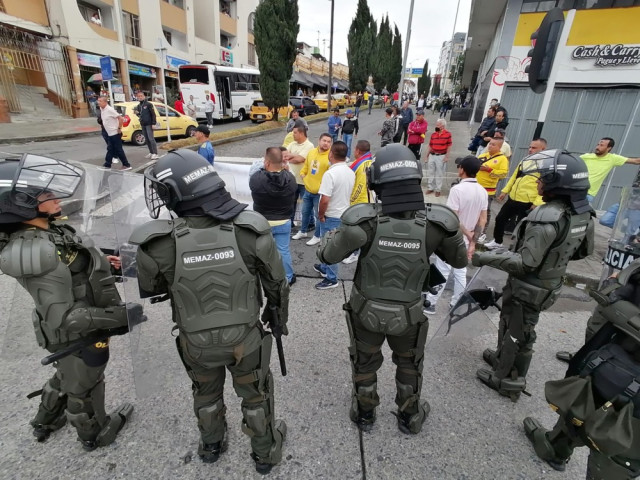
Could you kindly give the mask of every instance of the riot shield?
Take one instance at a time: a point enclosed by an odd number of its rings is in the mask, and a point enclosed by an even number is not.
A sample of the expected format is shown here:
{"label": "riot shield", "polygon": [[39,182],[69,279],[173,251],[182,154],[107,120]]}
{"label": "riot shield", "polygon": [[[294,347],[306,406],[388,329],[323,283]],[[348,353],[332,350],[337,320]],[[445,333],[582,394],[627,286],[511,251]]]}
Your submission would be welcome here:
{"label": "riot shield", "polygon": [[[78,184],[73,186],[75,191],[61,201],[62,213],[55,223],[68,225],[74,228],[85,245],[93,244],[107,252],[112,252],[116,244],[113,225],[107,179],[111,176],[120,174],[101,170],[89,165],[70,163],[70,167],[83,175]],[[9,296],[11,305],[2,350],[2,357],[14,359],[32,355],[42,357],[47,353],[37,345],[32,319],[34,302],[30,294],[17,281],[10,281]],[[36,159],[41,157],[43,167],[46,167],[46,157],[32,156]],[[25,176],[33,175],[34,171],[26,172]],[[32,183],[27,177],[26,183]],[[40,174],[46,176],[46,171]]]}
{"label": "riot shield", "polygon": [[[610,224],[613,220],[613,227],[607,250],[603,259],[603,270],[600,279],[601,283],[607,278],[629,265],[634,260],[640,257],[640,187],[637,183],[633,186],[624,188],[621,197],[617,214],[610,210],[601,218],[605,223],[608,216]],[[611,217],[615,216],[615,220]]]}
{"label": "riot shield", "polygon": [[[138,227],[153,220],[150,215],[145,201],[144,176],[137,174],[125,174],[110,178],[109,187],[119,255],[121,260],[123,273],[122,292],[126,301],[142,304],[148,320],[140,325],[130,321],[130,331],[129,335],[136,393],[139,398],[156,399],[160,401],[172,391],[184,391],[189,380],[176,350],[175,337],[172,333],[175,325],[172,319],[171,305],[166,295],[150,297],[139,289],[136,258],[138,247],[129,242],[132,232]],[[235,193],[235,179],[233,175],[220,174],[226,185],[225,187],[233,197]],[[159,219],[171,219],[171,213],[163,207]]]}

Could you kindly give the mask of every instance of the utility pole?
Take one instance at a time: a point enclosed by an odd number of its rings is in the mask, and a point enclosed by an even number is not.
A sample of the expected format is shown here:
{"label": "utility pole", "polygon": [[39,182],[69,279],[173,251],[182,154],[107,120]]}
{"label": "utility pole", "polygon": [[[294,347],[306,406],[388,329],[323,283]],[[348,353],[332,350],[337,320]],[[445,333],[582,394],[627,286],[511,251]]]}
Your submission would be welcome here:
{"label": "utility pole", "polygon": [[165,69],[166,61],[167,43],[165,37],[160,37],[157,39],[155,51],[160,54],[161,60],[161,72],[163,92],[164,103],[165,113],[165,119],[167,135],[168,141],[171,141],[170,127],[168,115],[167,96],[166,84]]}
{"label": "utility pole", "polygon": [[[460,0],[458,0],[454,22],[452,35],[450,45],[450,49],[449,56],[445,73],[446,76],[442,77],[446,79],[448,77],[450,84],[451,82],[451,63],[453,54],[455,33],[458,15],[460,3]],[[447,85],[445,79],[444,86],[445,88]],[[441,89],[445,91],[442,93],[446,92],[446,88]]]}
{"label": "utility pole", "polygon": [[410,41],[412,20],[414,5],[414,0],[411,0],[409,17],[407,31],[402,69],[401,78],[398,90],[400,98],[401,100],[404,89],[404,84],[406,67],[408,55]]}
{"label": "utility pole", "polygon": [[327,110],[330,111],[332,104],[332,95],[333,81],[332,76],[333,72],[332,68],[333,50],[333,41],[334,19],[334,0],[330,0],[331,2],[331,8],[330,41],[329,66],[328,89],[328,104]]}

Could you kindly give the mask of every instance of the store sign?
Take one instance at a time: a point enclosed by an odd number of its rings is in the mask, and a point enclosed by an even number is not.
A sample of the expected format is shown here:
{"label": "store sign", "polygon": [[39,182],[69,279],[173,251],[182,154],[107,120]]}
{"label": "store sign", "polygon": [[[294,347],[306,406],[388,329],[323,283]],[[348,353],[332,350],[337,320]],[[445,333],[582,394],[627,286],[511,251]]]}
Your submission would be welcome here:
{"label": "store sign", "polygon": [[640,46],[624,45],[623,44],[611,45],[577,46],[572,53],[572,59],[578,60],[595,59],[594,66],[603,67],[626,66],[640,64]]}
{"label": "store sign", "polygon": [[[102,57],[98,55],[82,53],[77,53],[77,57],[79,65],[84,66],[100,69],[101,65],[100,60]],[[117,64],[115,60],[111,57],[111,67],[113,72],[117,71]]]}
{"label": "store sign", "polygon": [[100,58],[100,65],[102,77],[102,81],[109,81],[114,79],[113,74],[111,62],[111,56],[105,56]]}
{"label": "store sign", "polygon": [[167,55],[166,58],[166,68],[169,69],[173,69],[177,70],[179,66],[188,64],[191,63],[187,61],[179,58]]}
{"label": "store sign", "polygon": [[221,48],[220,53],[221,51],[221,63],[222,65],[233,66],[233,53],[227,49]]}
{"label": "store sign", "polygon": [[129,71],[130,75],[134,75],[147,77],[156,78],[156,73],[154,68],[146,66],[133,63],[129,63]]}

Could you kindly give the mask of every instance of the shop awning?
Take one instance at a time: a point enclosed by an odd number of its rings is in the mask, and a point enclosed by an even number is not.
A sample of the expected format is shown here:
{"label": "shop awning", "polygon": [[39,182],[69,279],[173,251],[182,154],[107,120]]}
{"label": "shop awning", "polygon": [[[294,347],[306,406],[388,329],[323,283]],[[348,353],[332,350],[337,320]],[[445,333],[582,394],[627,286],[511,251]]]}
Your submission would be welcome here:
{"label": "shop awning", "polygon": [[290,82],[291,83],[297,83],[310,87],[312,86],[312,84],[305,76],[302,72],[298,72],[294,71],[291,77]]}

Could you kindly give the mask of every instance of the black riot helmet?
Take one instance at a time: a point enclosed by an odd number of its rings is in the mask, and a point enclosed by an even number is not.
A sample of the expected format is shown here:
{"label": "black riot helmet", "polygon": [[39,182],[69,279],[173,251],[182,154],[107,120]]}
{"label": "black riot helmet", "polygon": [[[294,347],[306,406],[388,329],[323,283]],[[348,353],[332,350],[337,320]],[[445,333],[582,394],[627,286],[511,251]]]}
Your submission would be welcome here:
{"label": "black riot helmet", "polygon": [[0,159],[0,224],[16,223],[40,217],[48,218],[50,215],[39,213],[38,208],[39,204],[51,200],[72,197],[83,178],[83,170],[79,167],[63,161],[32,154],[25,154],[20,158]]}
{"label": "black riot helmet", "polygon": [[375,159],[367,170],[367,181],[370,189],[375,192],[382,204],[383,214],[419,210],[424,209],[424,197],[420,186],[422,177],[422,167],[411,150],[400,144],[389,144],[377,152]]}
{"label": "black riot helmet", "polygon": [[201,156],[195,152],[187,149],[180,149],[171,151],[145,170],[145,197],[148,209],[152,218],[158,218],[162,207],[166,207],[180,216],[209,216],[223,220],[232,219],[248,206],[233,199],[225,188],[225,184],[213,167]]}
{"label": "black riot helmet", "polygon": [[527,156],[522,162],[522,174],[527,175],[534,175],[538,177],[542,185],[543,199],[547,200],[545,194],[568,197],[573,208],[576,213],[583,213],[592,210],[586,198],[590,186],[588,169],[584,161],[564,150],[546,150]]}

